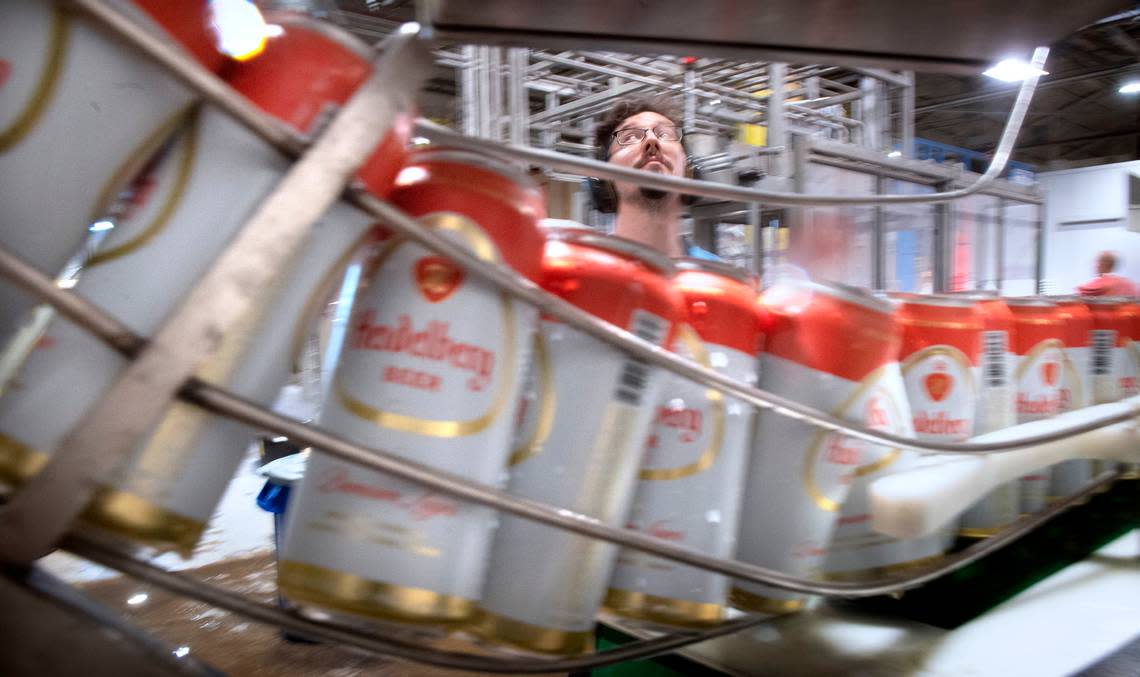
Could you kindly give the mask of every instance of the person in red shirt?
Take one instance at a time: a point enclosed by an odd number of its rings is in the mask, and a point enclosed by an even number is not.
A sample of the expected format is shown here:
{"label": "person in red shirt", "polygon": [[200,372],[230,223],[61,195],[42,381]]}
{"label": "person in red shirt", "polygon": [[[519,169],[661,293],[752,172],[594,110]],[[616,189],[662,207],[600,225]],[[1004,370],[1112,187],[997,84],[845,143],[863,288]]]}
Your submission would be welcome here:
{"label": "person in red shirt", "polygon": [[1104,251],[1097,256],[1097,277],[1077,287],[1078,294],[1085,296],[1137,296],[1136,286],[1126,278],[1111,273],[1117,266],[1117,258],[1112,252]]}

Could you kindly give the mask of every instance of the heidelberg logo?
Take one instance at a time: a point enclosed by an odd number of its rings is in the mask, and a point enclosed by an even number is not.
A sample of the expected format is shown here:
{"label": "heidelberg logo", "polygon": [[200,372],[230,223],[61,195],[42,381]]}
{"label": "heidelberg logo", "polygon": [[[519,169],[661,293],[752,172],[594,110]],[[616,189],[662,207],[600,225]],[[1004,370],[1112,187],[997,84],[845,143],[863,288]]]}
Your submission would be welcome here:
{"label": "heidelberg logo", "polygon": [[415,278],[418,288],[424,297],[431,303],[437,303],[446,299],[462,284],[464,277],[463,271],[446,259],[435,255],[423,257],[417,261],[414,268]]}
{"label": "heidelberg logo", "polygon": [[934,372],[927,375],[924,379],[923,384],[926,391],[931,400],[935,402],[941,402],[949,393],[953,385],[953,379],[947,373],[941,372]]}

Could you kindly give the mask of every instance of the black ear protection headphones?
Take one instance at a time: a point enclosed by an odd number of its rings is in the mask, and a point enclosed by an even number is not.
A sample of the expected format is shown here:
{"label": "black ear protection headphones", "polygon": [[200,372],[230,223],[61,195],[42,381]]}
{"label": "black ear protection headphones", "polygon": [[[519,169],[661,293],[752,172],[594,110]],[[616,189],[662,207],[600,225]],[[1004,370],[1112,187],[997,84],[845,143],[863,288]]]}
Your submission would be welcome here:
{"label": "black ear protection headphones", "polygon": [[[616,213],[618,201],[617,193],[612,181],[589,176],[587,180],[590,194],[595,210],[604,213]],[[683,133],[681,143],[685,151],[686,163],[685,177],[700,180],[701,176],[700,170],[689,161],[689,150],[686,140],[688,135]],[[609,144],[598,149],[598,159],[604,162],[609,160]],[[691,205],[697,200],[696,196],[681,194],[681,203],[686,206]]]}

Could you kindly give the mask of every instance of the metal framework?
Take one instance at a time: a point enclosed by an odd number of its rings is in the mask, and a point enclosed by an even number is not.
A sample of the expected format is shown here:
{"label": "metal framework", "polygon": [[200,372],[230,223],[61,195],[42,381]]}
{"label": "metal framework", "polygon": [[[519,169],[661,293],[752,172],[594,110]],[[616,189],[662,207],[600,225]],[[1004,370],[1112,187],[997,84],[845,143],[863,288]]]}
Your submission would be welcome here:
{"label": "metal framework", "polygon": [[[310,144],[280,123],[262,113],[178,50],[156,40],[102,0],[73,0],[75,6],[166,67],[204,97],[298,162],[246,223],[237,239],[173,316],[150,338],[135,336],[124,325],[0,248],[0,272],[56,306],[57,310],[133,360],[130,366],[87,416],[72,429],[45,469],[0,509],[0,561],[24,564],[61,546],[167,588],[303,634],[344,642],[366,649],[461,669],[531,672],[586,668],[663,652],[751,626],[762,619],[749,617],[708,631],[639,642],[627,648],[587,658],[559,661],[531,661],[446,654],[341,628],[301,620],[142,563],[85,533],[68,533],[76,515],[91,496],[98,478],[176,395],[210,411],[282,434],[338,457],[469,500],[549,525],[738,578],[810,594],[852,597],[887,594],[914,587],[978,559],[1032,529],[1116,476],[1103,476],[1083,492],[1042,513],[1024,519],[995,538],[952,556],[931,569],[869,583],[828,583],[795,577],[741,562],[715,558],[632,531],[610,527],[591,516],[524,499],[376,450],[352,444],[318,428],[297,423],[192,377],[194,366],[212,350],[220,336],[269,281],[271,269],[260,257],[285,258],[324,210],[341,195],[413,240],[453,260],[464,269],[574,327],[650,363],[816,427],[891,446],[960,454],[1000,452],[1066,438],[1137,418],[1136,403],[1056,431],[992,444],[935,444],[867,429],[723,376],[641,340],[547,293],[507,268],[485,263],[381,200],[345,186],[357,166],[386,129],[397,106],[423,76],[424,44],[414,27],[399,30],[389,39],[370,79],[317,140]],[[869,196],[810,196],[665,177],[554,152],[464,136],[422,120],[417,125],[421,133],[456,146],[493,152],[549,167],[727,199],[801,206],[844,204],[885,205],[952,201],[991,187],[1007,159],[1036,82],[1024,83],[989,171],[967,185],[925,195]],[[729,82],[758,78],[757,72],[708,64],[715,76]],[[518,52],[508,55],[511,70],[523,70],[523,60]],[[649,78],[655,66],[635,61]],[[830,151],[825,144],[813,149],[824,156]],[[1034,59],[1043,64],[1045,51],[1039,50]]]}

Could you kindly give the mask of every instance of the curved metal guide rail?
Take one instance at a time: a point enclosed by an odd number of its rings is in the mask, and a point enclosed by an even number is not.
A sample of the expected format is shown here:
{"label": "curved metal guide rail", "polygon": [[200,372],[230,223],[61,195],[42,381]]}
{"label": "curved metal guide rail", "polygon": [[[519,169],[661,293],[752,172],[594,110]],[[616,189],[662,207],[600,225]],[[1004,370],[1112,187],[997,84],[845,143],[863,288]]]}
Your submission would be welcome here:
{"label": "curved metal guide rail", "polygon": [[[420,483],[446,493],[556,527],[734,577],[810,594],[852,597],[887,594],[911,588],[970,563],[1032,529],[1093,490],[1094,486],[1040,514],[1024,519],[996,537],[947,558],[936,567],[914,575],[884,579],[871,583],[830,583],[798,578],[736,561],[718,559],[637,533],[606,526],[593,517],[531,501],[337,438],[317,428],[300,425],[191,377],[181,388],[180,396],[209,410],[283,434],[354,463]],[[484,263],[387,204],[361,192],[349,190],[348,198],[404,235],[454,260],[457,264],[582,331],[652,363],[750,402],[825,429],[881,444],[948,453],[998,452],[1068,437],[1133,417],[1130,412],[1046,435],[993,444],[933,444],[873,431],[719,375],[619,330],[553,296],[509,270]],[[1024,82],[989,170],[969,187],[935,194],[863,197],[802,195],[743,189],[719,184],[665,177],[553,153],[471,139],[421,121],[420,130],[450,144],[505,155],[531,162],[705,196],[788,205],[884,204],[954,200],[976,192],[994,181],[1005,166],[1036,84],[1036,77]],[[261,113],[217,78],[180,52],[148,35],[112,7],[98,0],[73,0],[73,4],[168,68],[212,102],[291,157],[303,152],[310,144],[276,120]],[[120,351],[135,358],[150,344],[76,295],[56,288],[50,279],[0,249],[0,270]],[[531,672],[590,667],[671,650],[682,645],[739,630],[760,621],[754,618],[730,623],[708,632],[649,641],[595,657],[537,664],[525,669],[512,669],[505,658],[467,669]],[[166,573],[73,535],[67,546],[122,570],[225,607],[247,605],[198,583],[177,582]],[[301,632],[430,663],[441,664],[440,653],[420,647],[400,647],[377,638],[318,624],[299,628],[297,620],[262,614],[263,619]],[[1036,50],[1034,64],[1042,65],[1048,50]],[[54,545],[63,535],[50,534]]]}
{"label": "curved metal guide rail", "polygon": [[[180,397],[212,412],[238,420],[256,428],[271,431],[341,459],[423,485],[447,494],[552,526],[737,578],[809,594],[855,597],[889,594],[916,587],[970,562],[1024,533],[1084,496],[1085,492],[1015,524],[1006,535],[989,538],[979,550],[969,550],[948,557],[936,567],[915,574],[885,578],[875,583],[825,582],[801,578],[734,560],[720,559],[634,531],[608,526],[591,516],[527,499],[395,456],[387,451],[352,443],[320,428],[295,421],[193,377],[181,388]],[[83,298],[54,286],[52,280],[0,248],[0,272],[9,274],[26,289],[56,303],[60,312],[132,359],[145,348],[148,342]]]}
{"label": "curved metal guide rail", "polygon": [[[448,668],[472,671],[526,674],[588,670],[668,653],[684,647],[746,630],[768,621],[771,617],[759,614],[732,620],[712,628],[696,632],[682,632],[630,643],[619,648],[580,657],[548,659],[486,656],[454,651],[443,651],[411,641],[364,632],[354,628],[308,620],[286,612],[278,607],[250,600],[241,595],[179,573],[167,571],[133,557],[114,544],[92,534],[70,534],[62,543],[63,548],[75,554],[171,592],[209,604],[311,639],[338,643],[375,653]],[[1044,512],[1022,520],[990,538],[948,557],[937,566],[910,577],[907,581],[925,582],[962,568],[1028,533],[1061,512],[1085,500],[1119,477],[1119,472],[1103,474],[1080,492],[1052,506]],[[890,589],[849,597],[898,592],[913,586],[900,583]]]}

